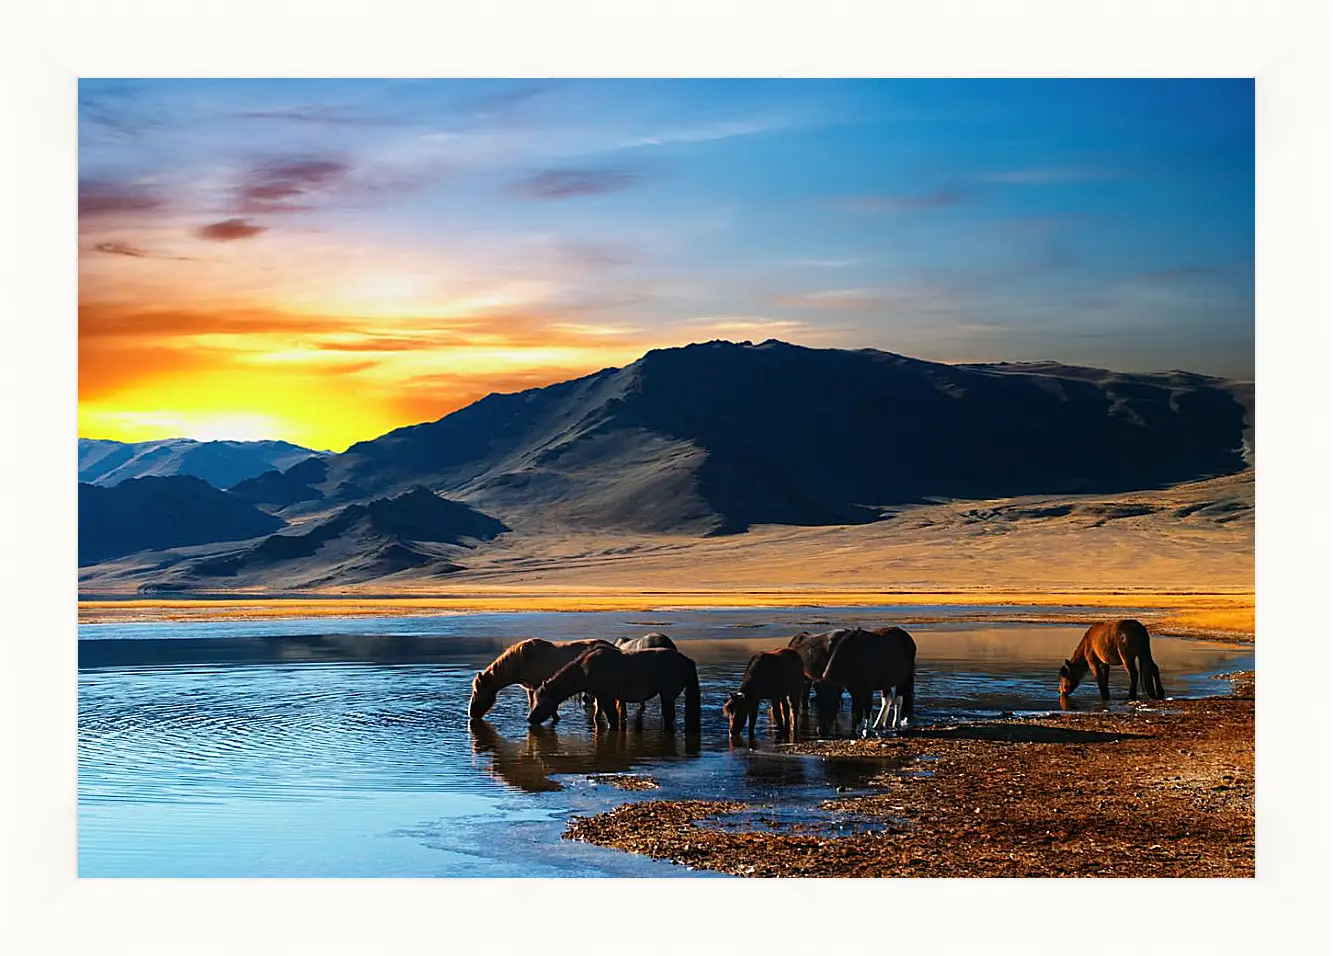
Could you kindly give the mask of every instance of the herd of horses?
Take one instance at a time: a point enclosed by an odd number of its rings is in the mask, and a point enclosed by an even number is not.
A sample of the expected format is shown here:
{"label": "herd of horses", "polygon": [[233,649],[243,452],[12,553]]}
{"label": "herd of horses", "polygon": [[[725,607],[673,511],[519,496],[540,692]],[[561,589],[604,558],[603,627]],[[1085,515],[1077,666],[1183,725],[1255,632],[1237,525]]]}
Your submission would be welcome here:
{"label": "herd of horses", "polygon": [[[897,627],[843,628],[816,634],[801,631],[783,648],[757,653],[749,660],[738,689],[728,695],[723,707],[732,736],[753,735],[762,702],[771,703],[772,723],[780,736],[795,736],[799,717],[808,715],[812,691],[817,735],[826,736],[837,724],[844,692],[851,698],[852,733],[906,727],[913,714],[915,695],[916,643],[906,631]],[[664,732],[674,733],[677,699],[684,695],[684,731],[698,734],[701,723],[701,697],[696,665],[666,634],[656,633],[611,642],[598,639],[554,643],[536,637],[513,644],[473,679],[468,716],[478,721],[491,710],[501,689],[518,683],[527,690],[530,725],[559,720],[560,704],[577,696],[596,722],[621,730],[628,725],[628,705],[638,703],[637,725],[641,727],[646,701],[659,698]],[[1141,676],[1145,693],[1153,700],[1165,697],[1158,667],[1152,658],[1148,631],[1138,620],[1120,619],[1092,625],[1059,671],[1059,694],[1064,700],[1089,673],[1093,674],[1103,701],[1108,701],[1111,666],[1123,666],[1129,676],[1129,699],[1136,699]],[[875,690],[883,697],[879,713],[871,720]]]}

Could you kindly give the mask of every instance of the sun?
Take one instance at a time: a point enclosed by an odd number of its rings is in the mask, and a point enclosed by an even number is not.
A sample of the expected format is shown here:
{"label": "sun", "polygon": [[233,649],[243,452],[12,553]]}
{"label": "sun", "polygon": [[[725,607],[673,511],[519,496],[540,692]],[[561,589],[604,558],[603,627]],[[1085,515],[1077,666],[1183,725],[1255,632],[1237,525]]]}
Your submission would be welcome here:
{"label": "sun", "polygon": [[185,426],[187,436],[200,441],[257,441],[271,439],[279,429],[279,423],[271,416],[247,414],[225,414],[212,416],[202,416],[194,419],[193,415]]}

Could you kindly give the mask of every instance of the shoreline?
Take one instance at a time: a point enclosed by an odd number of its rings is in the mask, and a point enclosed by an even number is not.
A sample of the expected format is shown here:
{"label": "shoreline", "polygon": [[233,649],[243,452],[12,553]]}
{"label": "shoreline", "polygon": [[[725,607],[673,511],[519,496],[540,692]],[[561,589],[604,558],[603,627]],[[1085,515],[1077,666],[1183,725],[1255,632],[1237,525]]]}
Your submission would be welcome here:
{"label": "shoreline", "polygon": [[838,817],[853,814],[873,826],[851,836],[827,836],[817,824],[807,833],[765,829],[729,830],[697,825],[724,814],[749,813],[760,816],[773,808],[726,801],[648,801],[625,804],[603,814],[571,818],[564,837],[737,876],[929,877],[1112,876],[1254,877],[1254,672],[1231,674],[1232,692],[1214,697],[1142,703],[1130,713],[1068,712],[1053,716],[931,726],[882,740],[822,740],[781,746],[785,751],[835,760],[879,761],[883,768],[869,780],[873,794],[824,801],[810,812],[833,826]]}
{"label": "shoreline", "polygon": [[[1098,611],[1110,608],[1131,608],[1153,631],[1164,635],[1239,642],[1254,641],[1254,592],[1163,590],[983,590],[847,591],[819,590],[677,591],[496,591],[398,595],[331,593],[318,595],[211,593],[153,598],[125,595],[79,595],[78,623],[217,621],[309,617],[369,617],[479,613],[622,611],[629,612],[741,608],[914,607],[995,608],[962,615],[896,614],[894,623],[906,625],[941,622],[1082,623],[1106,617]],[[1031,609],[1061,608],[1047,612]]]}

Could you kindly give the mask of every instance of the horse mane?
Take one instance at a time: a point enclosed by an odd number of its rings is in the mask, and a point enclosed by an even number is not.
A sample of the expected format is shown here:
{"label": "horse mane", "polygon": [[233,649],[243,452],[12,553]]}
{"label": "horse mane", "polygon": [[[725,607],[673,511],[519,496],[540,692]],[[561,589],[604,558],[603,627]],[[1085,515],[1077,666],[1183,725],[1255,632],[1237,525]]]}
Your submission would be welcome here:
{"label": "horse mane", "polygon": [[518,642],[505,649],[493,662],[479,674],[484,683],[499,679],[512,667],[519,663],[521,659],[531,653],[531,648],[537,643],[548,643],[539,638],[529,638]]}

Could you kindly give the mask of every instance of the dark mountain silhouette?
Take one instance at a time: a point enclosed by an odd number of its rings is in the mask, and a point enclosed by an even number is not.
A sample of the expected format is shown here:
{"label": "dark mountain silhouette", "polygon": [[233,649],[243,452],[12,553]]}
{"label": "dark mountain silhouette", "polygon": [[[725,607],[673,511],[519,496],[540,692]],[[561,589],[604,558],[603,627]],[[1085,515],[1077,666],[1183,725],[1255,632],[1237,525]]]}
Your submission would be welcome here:
{"label": "dark mountain silhouette", "polygon": [[540,389],[490,395],[433,423],[401,428],[330,459],[323,481],[299,483],[322,496],[282,506],[295,515],[422,485],[464,500],[515,525],[657,532],[727,533],[762,523],[806,525],[867,522],[896,505],[938,498],[996,498],[1027,494],[1098,493],[1145,489],[1242,470],[1247,386],[1185,372],[1135,375],[1046,363],[949,366],[874,350],[817,350],[770,341],[758,345],[715,342],[649,352],[633,364]]}
{"label": "dark mountain silhouette", "polygon": [[439,574],[462,569],[449,559],[473,541],[485,541],[509,530],[504,524],[461,503],[444,499],[423,487],[416,487],[399,496],[346,506],[302,533],[275,534],[241,551],[198,559],[180,570],[176,580],[258,574],[281,575],[305,585],[336,579],[349,582],[377,577],[409,568],[426,568]]}
{"label": "dark mountain silhouette", "polygon": [[325,495],[312,486],[326,480],[328,463],[326,458],[316,456],[308,458],[284,471],[274,469],[240,482],[229,490],[232,494],[254,505],[268,509],[280,509],[299,502],[321,500]]}
{"label": "dark mountain silhouette", "polygon": [[267,534],[286,524],[285,520],[260,511],[194,476],[148,477],[127,480],[109,488],[80,482],[78,508],[78,558],[80,566],[144,550],[157,550],[211,542],[243,540]]}
{"label": "dark mountain silhouette", "polygon": [[202,479],[217,488],[227,489],[240,482],[271,469],[287,469],[313,455],[328,455],[282,441],[215,441],[203,442],[181,438],[133,443],[125,443],[109,440],[79,438],[79,481],[110,487],[132,478],[151,476],[191,475]]}

